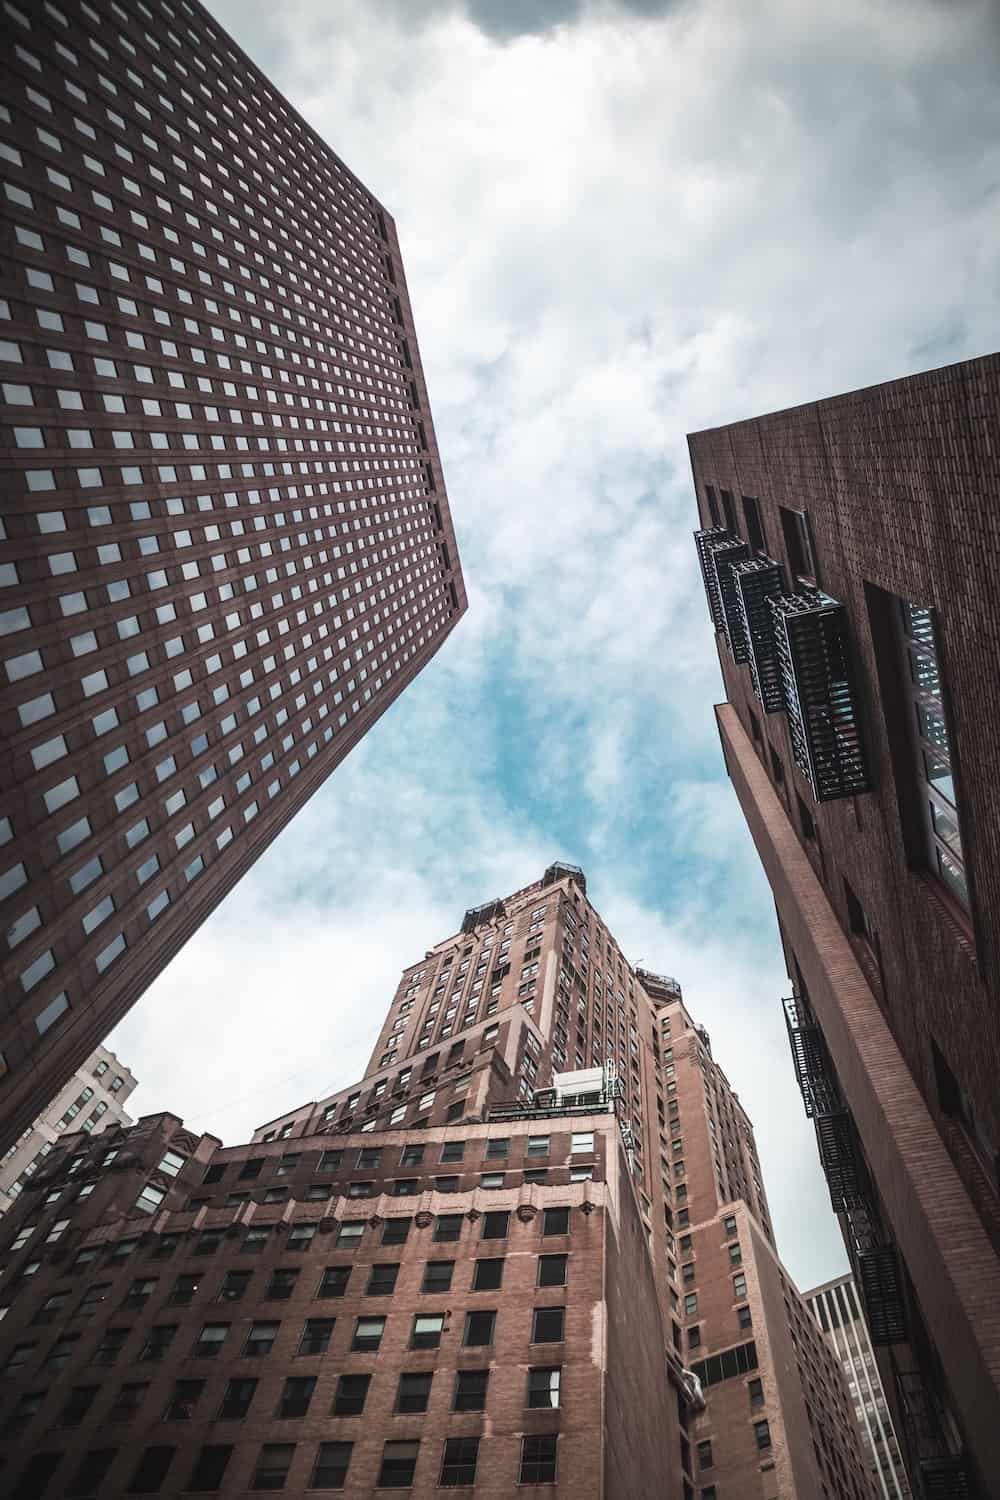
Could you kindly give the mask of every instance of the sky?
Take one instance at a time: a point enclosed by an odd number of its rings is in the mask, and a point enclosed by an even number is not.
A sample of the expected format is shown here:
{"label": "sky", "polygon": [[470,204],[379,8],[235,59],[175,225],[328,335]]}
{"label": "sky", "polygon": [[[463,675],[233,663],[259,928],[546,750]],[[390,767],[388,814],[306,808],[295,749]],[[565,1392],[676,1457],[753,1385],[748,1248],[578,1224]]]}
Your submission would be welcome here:
{"label": "sky", "polygon": [[583,865],[592,899],[633,962],[675,975],[755,1124],[780,1254],[802,1288],[839,1274],[847,1264],[793,1076],[779,1000],[788,990],[769,891],[723,768],[712,708],[723,692],[690,532],[697,523],[685,434],[994,350],[1000,321],[1000,23],[992,0],[755,0],[364,0],[210,0],[210,11],[395,216],[471,608],[445,646],[148,991],[110,1041],[141,1079],[132,1111],[170,1110],[232,1144],[275,1115],[360,1076],[402,969],[457,929],[465,909],[530,883],[557,857]]}

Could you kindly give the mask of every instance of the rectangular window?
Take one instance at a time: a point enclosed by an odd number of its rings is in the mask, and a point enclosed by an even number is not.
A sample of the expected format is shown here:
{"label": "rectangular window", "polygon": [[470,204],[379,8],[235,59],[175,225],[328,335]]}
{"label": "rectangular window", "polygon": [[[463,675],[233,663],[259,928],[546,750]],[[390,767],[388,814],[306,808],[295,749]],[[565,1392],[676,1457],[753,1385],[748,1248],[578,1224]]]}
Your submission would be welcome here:
{"label": "rectangular window", "polygon": [[377,1350],[381,1342],[386,1320],[384,1317],[362,1317],[357,1320],[351,1348],[356,1351],[369,1352]]}
{"label": "rectangular window", "polygon": [[[264,1294],[266,1300],[286,1300],[291,1297],[299,1276],[298,1268],[274,1268]],[[249,1280],[250,1272],[228,1273],[220,1296],[225,1296],[229,1276],[239,1276]],[[242,1290],[238,1290],[237,1295],[242,1296]],[[242,1285],[247,1285],[245,1280]]]}
{"label": "rectangular window", "polygon": [[447,1141],[442,1146],[440,1158],[442,1163],[452,1163],[462,1161],[464,1156],[465,1146],[465,1141]]}
{"label": "rectangular window", "polygon": [[333,1266],[325,1269],[316,1295],[320,1298],[338,1298],[344,1296],[347,1289],[351,1267]]}
{"label": "rectangular window", "polygon": [[815,586],[818,580],[808,517],[805,512],[779,507],[781,527],[791,574],[796,581]]}
{"label": "rectangular window", "polygon": [[538,1256],[538,1270],[537,1285],[542,1286],[566,1286],[568,1257],[564,1254],[550,1254]]}
{"label": "rectangular window", "polygon": [[427,1408],[432,1382],[432,1372],[403,1373],[399,1379],[395,1409],[399,1413],[425,1412]]}
{"label": "rectangular window", "polygon": [[199,1452],[189,1478],[186,1488],[192,1491],[216,1491],[221,1487],[225,1472],[232,1453],[231,1445],[204,1445]]}
{"label": "rectangular window", "polygon": [[543,1236],[568,1234],[569,1228],[569,1207],[552,1207],[543,1210]]}
{"label": "rectangular window", "polygon": [[458,1411],[485,1410],[489,1376],[489,1370],[462,1370],[456,1372],[453,1402],[453,1410]]}
{"label": "rectangular window", "polygon": [[758,1450],[762,1451],[770,1449],[771,1445],[771,1437],[767,1419],[754,1423],[754,1432],[756,1443]]}
{"label": "rectangular window", "polygon": [[493,1309],[489,1311],[470,1311],[466,1315],[463,1340],[463,1344],[470,1347],[487,1346],[493,1343],[496,1318],[496,1313]]}
{"label": "rectangular window", "polygon": [[358,1375],[341,1375],[338,1380],[331,1412],[335,1416],[355,1416],[363,1413],[371,1376],[366,1374]]}
{"label": "rectangular window", "polygon": [[206,1381],[185,1379],[175,1381],[174,1388],[163,1415],[164,1421],[188,1421],[193,1418],[196,1405],[204,1389]]}
{"label": "rectangular window", "polygon": [[504,1257],[477,1259],[474,1264],[472,1291],[490,1290],[499,1288],[502,1284],[504,1265]]}
{"label": "rectangular window", "polygon": [[440,1293],[450,1291],[455,1261],[428,1261],[425,1266],[422,1290],[426,1293]]}
{"label": "rectangular window", "polygon": [[733,1278],[733,1287],[734,1295],[737,1299],[745,1297],[746,1293],[746,1277],[744,1273],[738,1273]]}
{"label": "rectangular window", "polygon": [[479,1436],[450,1438],[445,1440],[439,1484],[442,1488],[474,1485],[475,1481],[479,1446]]}
{"label": "rectangular window", "polygon": [[243,1349],[243,1355],[249,1357],[264,1357],[270,1354],[280,1325],[278,1322],[262,1321],[255,1321],[251,1323]]}
{"label": "rectangular window", "polygon": [[571,1154],[593,1153],[594,1149],[594,1132],[576,1132],[571,1134]]}
{"label": "rectangular window", "polygon": [[304,1376],[302,1377],[287,1377],[283,1387],[277,1412],[278,1418],[299,1418],[307,1414],[316,1383],[316,1376]]}
{"label": "rectangular window", "polygon": [[299,1356],[319,1355],[327,1352],[336,1321],[332,1318],[311,1318],[306,1320],[300,1339],[297,1352]]}
{"label": "rectangular window", "polygon": [[371,1268],[368,1283],[366,1289],[366,1295],[390,1295],[394,1292],[400,1268],[399,1263],[376,1263]]}
{"label": "rectangular window", "polygon": [[192,1351],[196,1357],[216,1357],[221,1349],[229,1330],[229,1325],[223,1323],[205,1324]]}
{"label": "rectangular window", "polygon": [[346,1481],[353,1445],[349,1441],[320,1442],[309,1483],[309,1489],[344,1489]]}
{"label": "rectangular window", "polygon": [[531,1343],[561,1342],[564,1337],[564,1321],[565,1309],[561,1307],[549,1307],[533,1309]]}
{"label": "rectangular window", "polygon": [[384,1444],[382,1460],[377,1483],[379,1488],[408,1488],[412,1486],[419,1449],[419,1441],[389,1441]]}
{"label": "rectangular window", "polygon": [[963,848],[959,830],[959,813],[954,772],[952,736],[950,732],[934,610],[897,598],[893,602],[903,668],[902,686],[927,866],[963,908],[969,908],[969,895]]}
{"label": "rectangular window", "polygon": [[463,1218],[462,1214],[445,1214],[437,1216],[433,1238],[437,1242],[447,1242],[460,1240]]}
{"label": "rectangular window", "polygon": [[283,1489],[293,1459],[295,1448],[295,1444],[285,1444],[265,1443],[259,1453],[250,1488],[254,1490],[272,1490]]}
{"label": "rectangular window", "polygon": [[743,495],[742,504],[746,526],[746,535],[751,547],[757,552],[762,553],[766,551],[766,543],[757,499]]}
{"label": "rectangular window", "polygon": [[155,1493],[160,1490],[166,1478],[176,1450],[173,1446],[157,1445],[145,1449],[134,1472],[128,1487],[128,1493]]}
{"label": "rectangular window", "polygon": [[422,1315],[414,1316],[413,1325],[409,1347],[417,1349],[427,1349],[439,1347],[444,1326],[444,1314]]}
{"label": "rectangular window", "polygon": [[482,1239],[504,1238],[507,1236],[509,1223],[509,1211],[488,1211],[483,1215],[482,1226]]}
{"label": "rectangular window", "polygon": [[535,1367],[528,1370],[527,1403],[528,1408],[559,1408],[560,1401],[561,1367]]}
{"label": "rectangular window", "polygon": [[524,1484],[554,1483],[556,1479],[558,1434],[525,1435],[522,1440],[519,1474],[519,1483]]}

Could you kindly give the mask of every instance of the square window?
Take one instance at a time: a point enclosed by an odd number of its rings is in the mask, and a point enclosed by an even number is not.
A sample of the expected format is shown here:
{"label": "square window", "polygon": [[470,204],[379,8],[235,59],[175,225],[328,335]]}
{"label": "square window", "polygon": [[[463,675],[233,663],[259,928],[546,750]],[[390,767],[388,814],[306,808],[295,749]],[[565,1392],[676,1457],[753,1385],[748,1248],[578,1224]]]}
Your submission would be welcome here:
{"label": "square window", "polygon": [[456,1241],[460,1239],[463,1218],[462,1214],[445,1214],[437,1216],[433,1238],[437,1242]]}
{"label": "square window", "polygon": [[357,1320],[351,1347],[355,1351],[370,1352],[379,1349],[386,1321],[384,1317],[362,1317]]}
{"label": "square window", "polygon": [[430,1261],[426,1263],[425,1268],[422,1289],[425,1293],[438,1293],[450,1291],[451,1287],[455,1261],[447,1261]]}
{"label": "square window", "polygon": [[368,1374],[340,1375],[336,1388],[331,1413],[335,1416],[351,1416],[362,1415],[371,1378]]}
{"label": "square window", "polygon": [[454,1411],[477,1411],[485,1409],[489,1377],[489,1370],[462,1370],[456,1372],[453,1405]]}
{"label": "square window", "polygon": [[442,1333],[444,1328],[444,1314],[418,1314],[414,1318],[409,1347],[419,1349],[439,1348]]}
{"label": "square window", "polygon": [[412,1486],[419,1449],[419,1441],[389,1441],[384,1444],[383,1453],[377,1484],[379,1488],[408,1488]]}
{"label": "square window", "polygon": [[475,1261],[472,1286],[472,1291],[490,1290],[499,1288],[502,1283],[504,1264],[504,1257],[498,1258],[479,1259]]}
{"label": "square window", "polygon": [[394,1292],[400,1268],[399,1263],[377,1263],[372,1265],[366,1290],[366,1295],[390,1295]]}
{"label": "square window", "polygon": [[487,1211],[483,1216],[481,1238],[486,1239],[504,1238],[508,1235],[509,1219],[509,1211]]}
{"label": "square window", "polygon": [[538,1256],[538,1286],[566,1286],[567,1270],[568,1257],[564,1254],[550,1254]]}
{"label": "square window", "polygon": [[488,1311],[471,1311],[466,1314],[463,1342],[465,1346],[486,1346],[493,1343],[496,1317],[495,1309]]}
{"label": "square window", "polygon": [[425,1412],[427,1408],[432,1382],[432,1372],[403,1373],[399,1379],[395,1408],[396,1412],[403,1413]]}
{"label": "square window", "polygon": [[320,1298],[339,1298],[345,1295],[350,1275],[351,1267],[333,1266],[325,1269],[316,1295]]}
{"label": "square window", "polygon": [[343,1489],[345,1485],[353,1446],[349,1441],[320,1442],[309,1483],[309,1489]]}
{"label": "square window", "polygon": [[311,1318],[306,1320],[300,1339],[297,1352],[299,1356],[319,1355],[327,1352],[336,1321],[332,1318]]}
{"label": "square window", "polygon": [[545,1307],[533,1309],[531,1343],[563,1342],[564,1337],[564,1325],[565,1309],[561,1307]]}
{"label": "square window", "polygon": [[527,1402],[528,1408],[558,1408],[560,1404],[561,1367],[535,1367],[528,1370]]}
{"label": "square window", "polygon": [[254,1490],[275,1490],[283,1488],[293,1459],[295,1448],[295,1444],[282,1444],[269,1443],[262,1445],[250,1486]]}

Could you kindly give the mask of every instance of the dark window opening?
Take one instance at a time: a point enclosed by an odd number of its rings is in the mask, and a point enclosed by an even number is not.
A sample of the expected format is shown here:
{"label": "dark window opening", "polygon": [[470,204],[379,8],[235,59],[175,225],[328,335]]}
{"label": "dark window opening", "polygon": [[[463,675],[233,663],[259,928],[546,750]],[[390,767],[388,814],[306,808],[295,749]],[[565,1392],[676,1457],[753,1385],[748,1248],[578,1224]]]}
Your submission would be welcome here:
{"label": "dark window opening", "polygon": [[815,586],[818,577],[807,513],[780,506],[782,532],[791,573],[794,579]]}

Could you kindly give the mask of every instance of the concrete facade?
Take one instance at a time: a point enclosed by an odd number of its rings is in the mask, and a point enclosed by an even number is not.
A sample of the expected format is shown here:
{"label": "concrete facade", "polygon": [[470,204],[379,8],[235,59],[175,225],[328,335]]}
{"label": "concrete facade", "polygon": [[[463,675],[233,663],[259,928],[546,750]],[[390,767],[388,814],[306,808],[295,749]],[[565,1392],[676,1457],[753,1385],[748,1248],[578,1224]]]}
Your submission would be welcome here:
{"label": "concrete facade", "polygon": [[0,1216],[4,1213],[22,1192],[25,1184],[42,1166],[46,1157],[65,1132],[85,1131],[97,1135],[112,1125],[132,1125],[124,1106],[137,1085],[136,1078],[109,1049],[102,1046],[94,1052],[0,1160]]}
{"label": "concrete facade", "polygon": [[843,1367],[858,1426],[870,1465],[876,1478],[880,1500],[909,1500],[911,1492],[886,1400],[877,1363],[853,1278],[849,1274],[803,1294],[829,1345]]}
{"label": "concrete facade", "polygon": [[[1000,1037],[995,723],[1000,709],[997,657],[1000,524],[997,446],[1000,359],[992,356],[690,437],[704,559],[721,541],[730,560],[704,569],[728,700],[717,712],[726,764],[774,893],[793,992],[786,1009],[796,1067],[875,1342],[886,1393],[918,1496],[991,1496],[1000,1470],[1000,1290],[998,1188]],[[754,610],[753,587],[770,577],[784,601]]]}
{"label": "concrete facade", "polygon": [[7,217],[3,229],[0,454],[5,503],[0,555],[3,778],[1,845],[0,1152],[22,1132],[336,766],[443,644],[467,604],[395,228],[389,214],[197,3],[8,6],[1,19]]}

